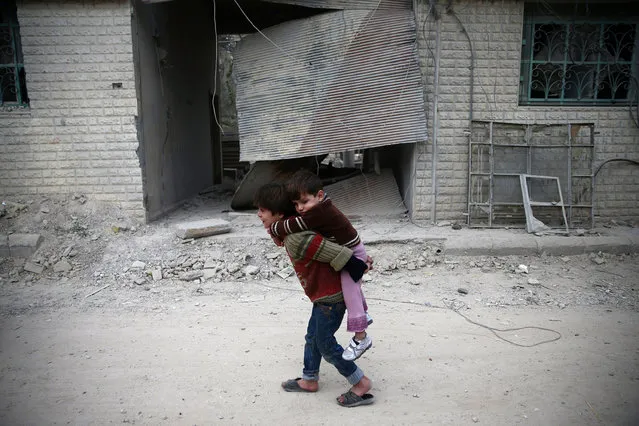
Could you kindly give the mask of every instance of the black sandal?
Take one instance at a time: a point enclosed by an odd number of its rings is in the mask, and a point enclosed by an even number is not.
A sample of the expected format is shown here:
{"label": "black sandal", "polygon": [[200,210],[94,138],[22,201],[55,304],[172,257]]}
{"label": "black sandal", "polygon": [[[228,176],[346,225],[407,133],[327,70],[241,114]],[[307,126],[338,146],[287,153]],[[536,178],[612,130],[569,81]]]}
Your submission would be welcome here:
{"label": "black sandal", "polygon": [[361,396],[357,395],[351,390],[339,396],[343,398],[341,402],[338,396],[337,402],[340,406],[347,407],[355,407],[363,405],[371,405],[374,401],[374,396],[367,393]]}
{"label": "black sandal", "polygon": [[313,393],[316,391],[311,391],[300,387],[298,381],[302,379],[300,378],[296,378],[294,379],[290,379],[286,381],[281,383],[282,388],[287,392],[302,392]]}

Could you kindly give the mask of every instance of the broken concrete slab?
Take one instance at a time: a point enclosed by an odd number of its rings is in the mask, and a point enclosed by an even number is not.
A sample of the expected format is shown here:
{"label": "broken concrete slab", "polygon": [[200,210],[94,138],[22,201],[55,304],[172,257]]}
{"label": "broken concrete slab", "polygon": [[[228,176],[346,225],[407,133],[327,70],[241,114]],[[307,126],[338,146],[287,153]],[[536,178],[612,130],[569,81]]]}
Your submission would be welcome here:
{"label": "broken concrete slab", "polygon": [[44,270],[44,266],[41,265],[36,263],[30,262],[26,262],[23,268],[25,270],[23,271],[31,272],[37,274],[41,274]]}
{"label": "broken concrete slab", "polygon": [[45,239],[40,234],[12,234],[8,236],[8,242],[10,254],[11,257],[23,258],[27,258],[33,255]]}
{"label": "broken concrete slab", "polygon": [[231,225],[229,222],[219,219],[209,219],[205,220],[181,223],[176,226],[176,235],[182,239],[197,238],[231,232]]}

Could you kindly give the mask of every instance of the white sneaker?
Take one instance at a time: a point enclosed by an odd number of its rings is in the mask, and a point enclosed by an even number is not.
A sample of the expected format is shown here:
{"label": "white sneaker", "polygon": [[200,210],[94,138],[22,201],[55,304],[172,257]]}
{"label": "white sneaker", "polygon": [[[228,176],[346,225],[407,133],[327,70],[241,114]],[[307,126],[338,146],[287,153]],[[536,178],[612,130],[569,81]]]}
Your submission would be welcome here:
{"label": "white sneaker", "polygon": [[352,337],[347,348],[343,352],[342,357],[344,360],[351,361],[357,360],[362,354],[372,347],[372,340],[368,334],[358,345]]}
{"label": "white sneaker", "polygon": [[369,312],[366,312],[366,316],[367,324],[370,325],[373,323],[373,318],[367,313]]}

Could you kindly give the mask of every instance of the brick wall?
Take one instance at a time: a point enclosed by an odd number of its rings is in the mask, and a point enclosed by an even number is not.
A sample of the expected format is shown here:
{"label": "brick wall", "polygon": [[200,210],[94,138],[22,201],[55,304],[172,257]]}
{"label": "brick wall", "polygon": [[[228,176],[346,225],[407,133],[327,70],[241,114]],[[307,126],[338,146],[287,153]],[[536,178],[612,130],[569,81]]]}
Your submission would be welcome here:
{"label": "brick wall", "polygon": [[[595,126],[595,167],[607,159],[619,157],[639,160],[639,130],[630,118],[627,106],[613,107],[537,107],[519,106],[518,99],[521,39],[524,16],[524,3],[519,1],[471,1],[453,1],[454,15],[446,13],[445,6],[448,2],[439,2],[441,48],[438,114],[439,122],[437,176],[437,220],[464,220],[467,209],[468,157],[468,136],[471,87],[470,70],[470,50],[468,40],[462,29],[462,24],[471,40],[475,60],[473,102],[473,119],[518,123],[564,124],[570,122],[593,122]],[[639,171],[636,166],[626,163],[613,163],[605,166],[596,177],[595,200],[595,216],[600,219],[639,220]],[[429,13],[428,2],[418,2],[418,27],[425,30],[418,34],[419,55],[426,82],[426,95],[428,104],[429,134],[432,140],[434,120],[433,108],[436,25],[433,13]],[[432,146],[430,142],[418,148],[416,191],[413,215],[418,219],[431,219],[431,203],[432,197],[431,162]]]}
{"label": "brick wall", "polygon": [[[113,202],[139,218],[144,214],[141,172],[136,152],[138,141],[135,123],[137,107],[131,36],[131,13],[128,0],[107,1],[62,1],[36,2],[18,1],[18,13],[30,105],[27,111],[0,111],[0,196],[9,198],[28,197],[37,194],[58,194],[81,193],[94,200]],[[112,83],[121,83],[121,88],[114,88]]]}

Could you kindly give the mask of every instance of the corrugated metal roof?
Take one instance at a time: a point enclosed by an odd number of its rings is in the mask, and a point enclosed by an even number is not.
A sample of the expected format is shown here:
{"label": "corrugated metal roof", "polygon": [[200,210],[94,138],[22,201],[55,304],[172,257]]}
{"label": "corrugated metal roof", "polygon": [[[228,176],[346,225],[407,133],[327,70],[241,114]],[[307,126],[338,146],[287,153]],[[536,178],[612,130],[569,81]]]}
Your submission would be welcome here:
{"label": "corrugated metal roof", "polygon": [[288,22],[263,31],[270,41],[259,34],[249,35],[239,43],[234,55],[233,77],[235,81],[241,156],[242,161],[286,159],[332,152],[422,141],[427,139],[421,76],[417,61],[415,23],[412,10],[354,10],[330,12],[302,20]]}
{"label": "corrugated metal roof", "polygon": [[390,9],[408,9],[412,7],[411,2],[404,0],[262,0],[271,3],[278,3],[295,5],[313,8],[339,9],[356,10]]}

